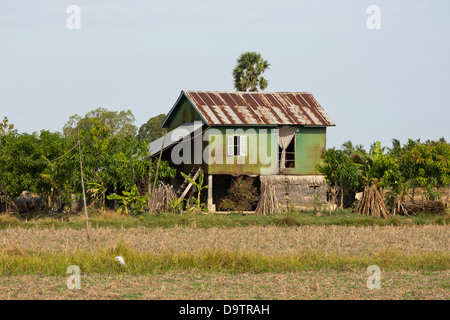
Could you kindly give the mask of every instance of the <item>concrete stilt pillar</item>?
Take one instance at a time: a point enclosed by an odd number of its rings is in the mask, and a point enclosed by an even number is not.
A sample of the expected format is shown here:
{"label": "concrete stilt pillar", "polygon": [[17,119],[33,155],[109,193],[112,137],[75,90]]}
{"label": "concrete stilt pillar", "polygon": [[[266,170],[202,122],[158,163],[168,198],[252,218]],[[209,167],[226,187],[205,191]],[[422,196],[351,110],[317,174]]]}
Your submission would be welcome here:
{"label": "concrete stilt pillar", "polygon": [[208,175],[208,192],[207,207],[208,211],[214,213],[216,210],[215,206],[213,203],[213,175]]}

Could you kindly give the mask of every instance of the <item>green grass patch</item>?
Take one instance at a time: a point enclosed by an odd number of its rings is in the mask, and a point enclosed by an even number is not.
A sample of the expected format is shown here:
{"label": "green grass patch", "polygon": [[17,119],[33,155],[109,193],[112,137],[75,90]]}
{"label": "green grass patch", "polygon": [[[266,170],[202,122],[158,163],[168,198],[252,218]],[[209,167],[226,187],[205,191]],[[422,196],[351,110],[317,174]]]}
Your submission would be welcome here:
{"label": "green grass patch", "polygon": [[[319,217],[314,212],[287,213],[271,216],[259,216],[251,214],[244,215],[235,213],[225,214],[174,214],[170,213],[152,214],[145,213],[138,215],[124,216],[110,212],[106,214],[98,213],[92,214],[89,218],[91,227],[130,228],[144,227],[149,228],[171,228],[177,226],[190,227],[194,225],[194,220],[197,228],[264,226],[286,226],[325,225],[354,226],[396,226],[419,225],[446,225],[450,223],[450,215],[419,214],[414,216],[397,216],[387,219],[363,216],[348,209],[339,211],[335,214],[322,213]],[[85,228],[84,214],[63,214],[52,216],[42,214],[24,219],[19,218],[5,214],[0,214],[0,229],[13,228],[36,228],[41,229],[62,228],[81,229]]]}
{"label": "green grass patch", "polygon": [[[0,253],[0,276],[19,275],[36,275],[61,276],[66,274],[68,266],[73,265],[79,266],[83,274],[129,274],[133,275],[154,274],[181,271],[238,273],[247,272],[292,272],[316,270],[343,270],[349,268],[365,270],[369,265],[377,265],[383,270],[418,270],[425,271],[446,270],[450,268],[450,254],[433,252],[421,253],[406,253],[389,250],[381,251],[373,254],[363,253],[356,255],[343,255],[318,251],[303,251],[293,254],[267,255],[247,251],[209,250],[189,252],[168,252],[160,254],[138,252],[120,242],[116,247],[104,249],[95,252],[77,251],[71,253],[27,252],[17,252],[13,254],[4,252]],[[122,266],[113,258],[118,255],[124,257],[127,266]]]}

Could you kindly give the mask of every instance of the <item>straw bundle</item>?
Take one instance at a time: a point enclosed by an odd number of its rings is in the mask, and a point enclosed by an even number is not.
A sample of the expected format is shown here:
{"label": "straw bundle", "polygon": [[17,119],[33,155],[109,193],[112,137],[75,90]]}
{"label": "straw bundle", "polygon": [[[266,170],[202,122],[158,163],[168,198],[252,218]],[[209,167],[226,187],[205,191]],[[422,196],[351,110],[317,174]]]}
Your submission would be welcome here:
{"label": "straw bundle", "polygon": [[160,182],[159,186],[156,188],[154,196],[155,196],[155,207],[157,212],[166,211],[170,209],[169,207],[169,203],[175,199],[176,197],[175,191],[173,190],[173,186],[164,184],[163,182]]}
{"label": "straw bundle", "polygon": [[267,181],[261,181],[261,186],[260,199],[256,209],[255,214],[260,215],[267,215],[276,214],[281,212],[275,192],[275,189],[271,182]]}
{"label": "straw bundle", "polygon": [[383,199],[376,186],[372,185],[373,186],[366,186],[363,193],[361,200],[356,204],[355,211],[362,214],[367,216],[371,216],[387,218],[391,217],[384,203]]}

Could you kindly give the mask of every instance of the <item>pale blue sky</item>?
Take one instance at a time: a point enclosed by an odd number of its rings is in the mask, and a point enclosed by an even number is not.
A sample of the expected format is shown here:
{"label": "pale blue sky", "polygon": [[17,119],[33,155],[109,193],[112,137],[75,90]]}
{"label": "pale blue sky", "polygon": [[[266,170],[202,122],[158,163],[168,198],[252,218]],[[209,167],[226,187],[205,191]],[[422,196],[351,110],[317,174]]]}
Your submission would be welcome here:
{"label": "pale blue sky", "polygon": [[[44,0],[36,1],[0,0],[0,118],[7,116],[20,132],[31,132],[43,129],[59,132],[72,114],[82,115],[100,106],[113,110],[129,109],[135,114],[138,127],[151,117],[170,110],[182,90],[233,90],[232,70],[240,53],[247,51],[259,51],[272,65],[265,75],[269,82],[268,91],[310,91],[336,123],[337,127],[328,129],[327,147],[339,146],[346,140],[367,146],[379,139],[383,145],[390,145],[392,138],[399,138],[403,144],[408,138],[437,139],[442,136],[450,140],[450,102],[450,1],[389,0],[281,1],[200,1]],[[67,7],[74,4],[81,8],[81,30],[70,30],[66,28]],[[381,30],[370,30],[366,27],[367,7],[374,4],[381,8]]]}

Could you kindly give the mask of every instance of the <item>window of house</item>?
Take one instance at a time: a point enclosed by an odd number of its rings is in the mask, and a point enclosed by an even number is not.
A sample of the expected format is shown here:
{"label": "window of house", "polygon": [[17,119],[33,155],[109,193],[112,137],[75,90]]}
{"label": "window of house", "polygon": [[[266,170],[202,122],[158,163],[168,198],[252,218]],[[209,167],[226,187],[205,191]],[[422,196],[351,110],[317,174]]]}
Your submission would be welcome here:
{"label": "window of house", "polygon": [[[285,168],[295,168],[295,141],[296,137],[294,136],[286,149],[285,154]],[[281,147],[279,147],[278,154],[279,168],[280,166],[281,158],[282,154],[282,150]]]}
{"label": "window of house", "polygon": [[246,156],[247,154],[247,136],[228,136],[227,139],[227,155],[230,156]]}

